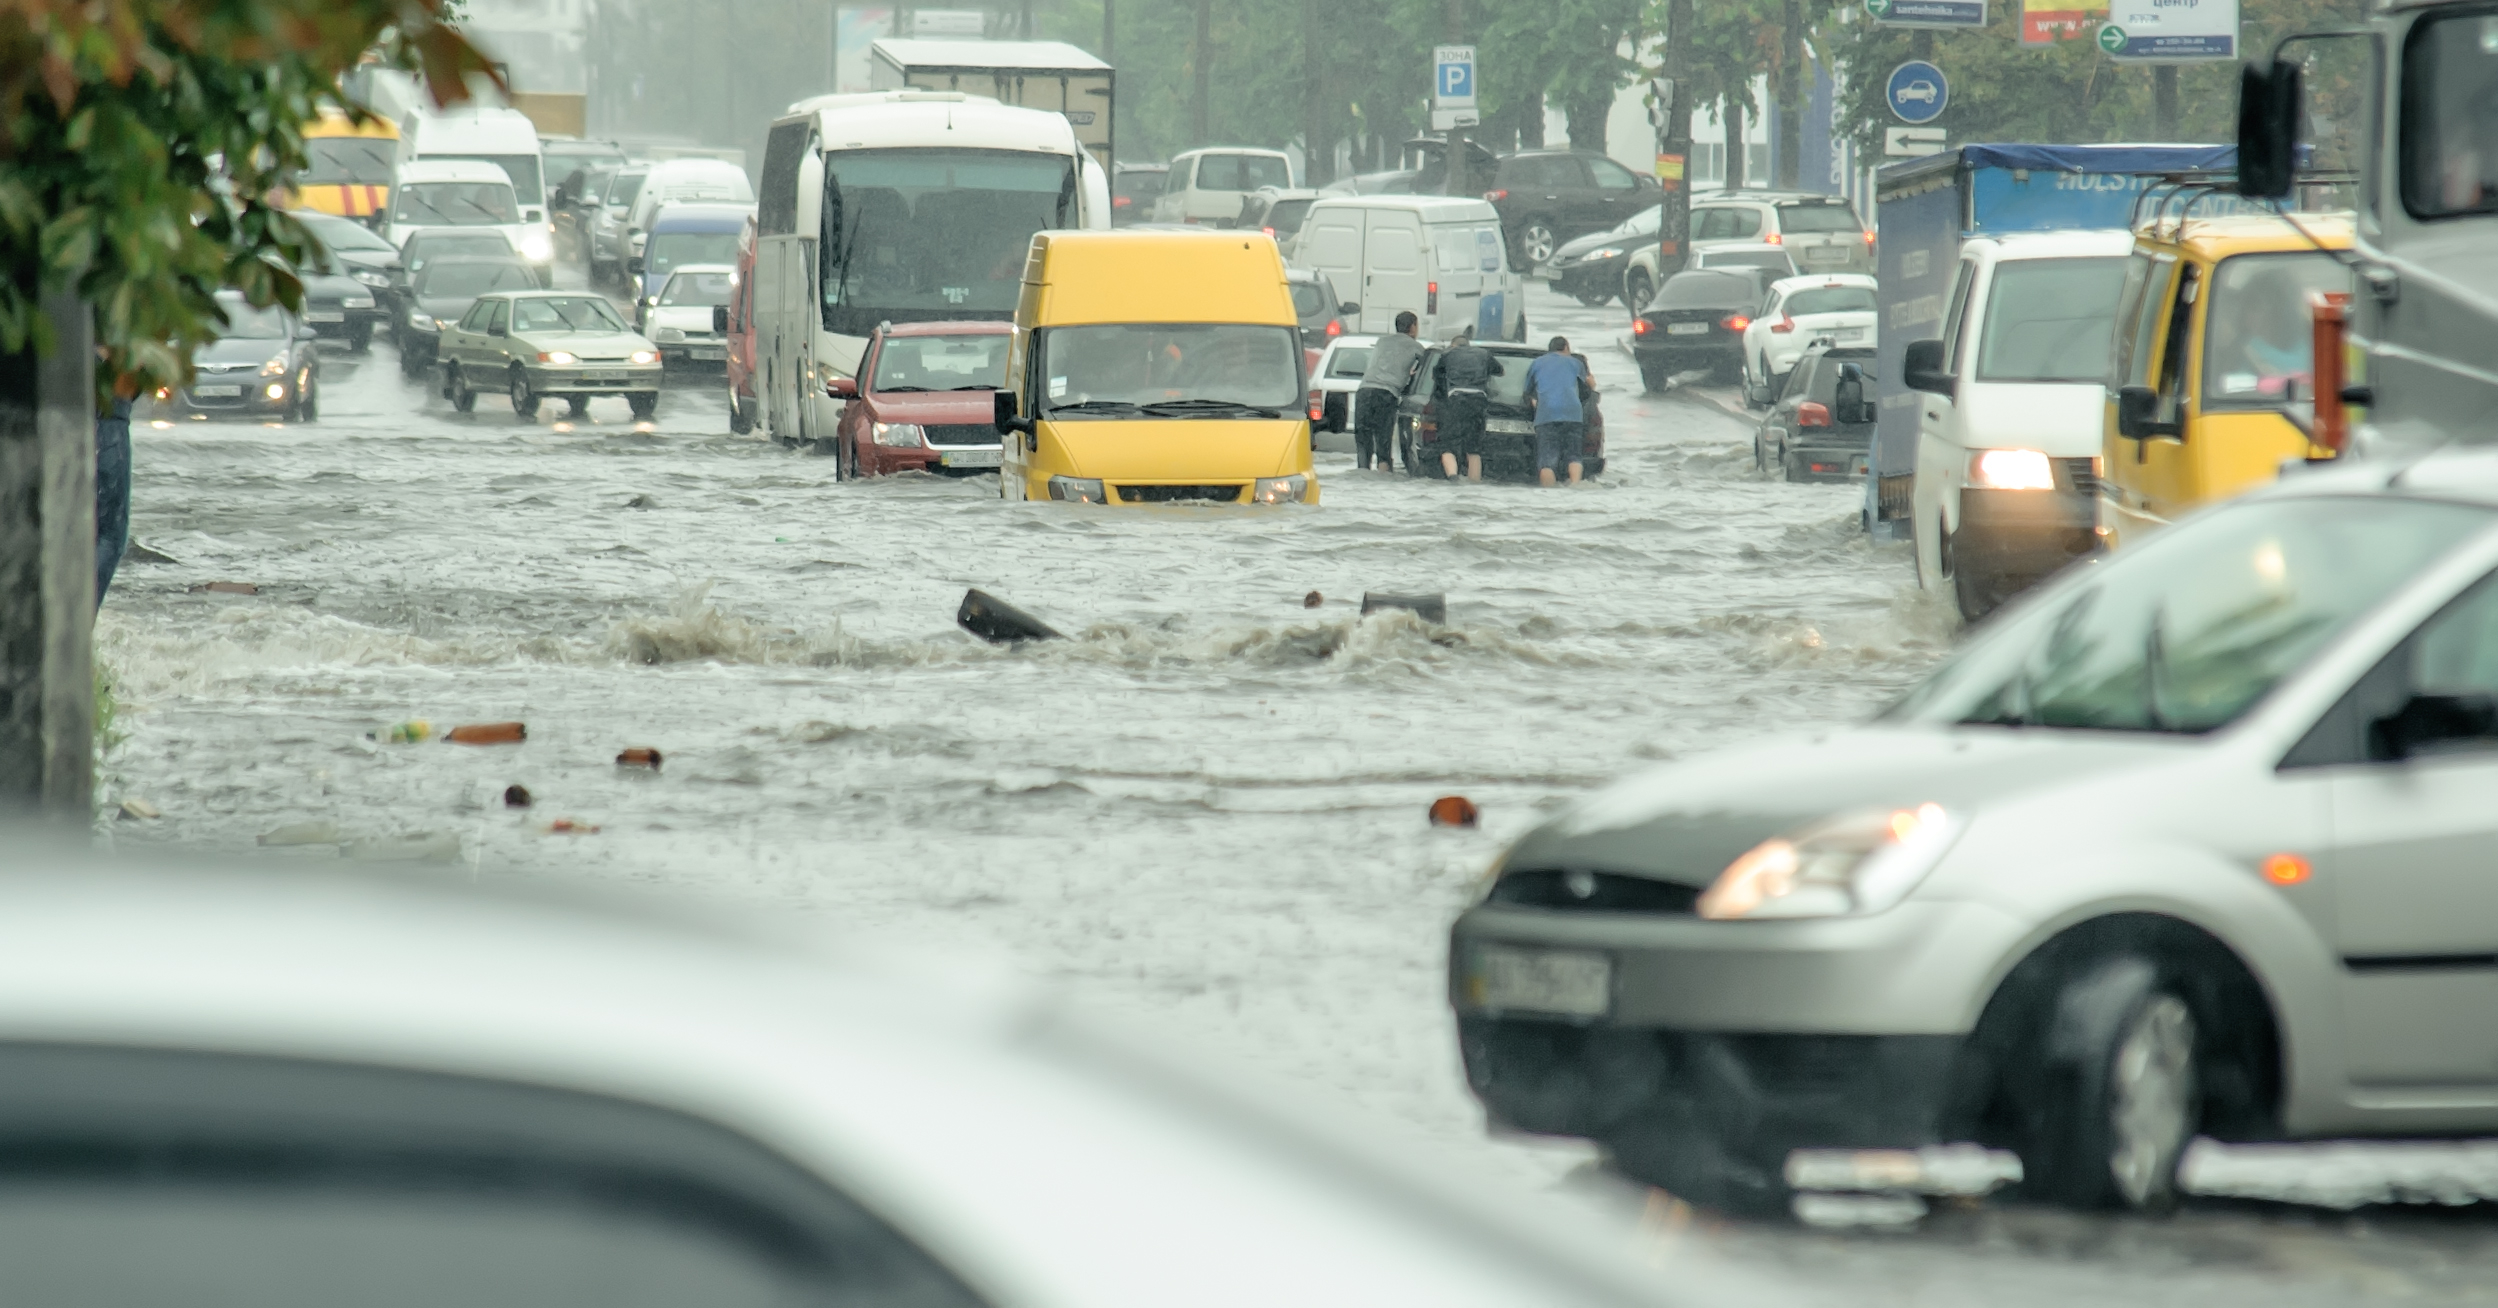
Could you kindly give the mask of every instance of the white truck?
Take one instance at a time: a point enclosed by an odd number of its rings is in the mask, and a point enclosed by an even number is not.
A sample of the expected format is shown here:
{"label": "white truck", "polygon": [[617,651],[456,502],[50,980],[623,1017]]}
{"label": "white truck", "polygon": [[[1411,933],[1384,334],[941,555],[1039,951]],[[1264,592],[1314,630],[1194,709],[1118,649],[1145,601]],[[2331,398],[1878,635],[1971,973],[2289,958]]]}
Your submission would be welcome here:
{"label": "white truck", "polygon": [[1115,70],[1106,62],[1072,45],[1060,42],[893,38],[874,41],[870,51],[870,90],[952,90],[990,98],[1003,104],[1063,114],[1075,130],[1076,137],[1107,174],[1112,165]]}

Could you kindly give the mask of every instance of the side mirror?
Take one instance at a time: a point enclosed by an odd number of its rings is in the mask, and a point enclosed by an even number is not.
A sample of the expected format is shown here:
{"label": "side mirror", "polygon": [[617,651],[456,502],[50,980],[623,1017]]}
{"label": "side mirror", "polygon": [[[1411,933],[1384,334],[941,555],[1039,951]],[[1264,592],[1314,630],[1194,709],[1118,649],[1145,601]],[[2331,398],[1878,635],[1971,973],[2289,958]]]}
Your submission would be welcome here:
{"label": "side mirror", "polygon": [[1338,315],[1345,317],[1358,317],[1362,310],[1361,304],[1347,301],[1341,303],[1338,307]]}
{"label": "side mirror", "polygon": [[1944,370],[1943,342],[1937,338],[1911,342],[1906,349],[1903,362],[1903,381],[1909,389],[1950,397],[1956,394],[1956,380]]}
{"label": "side mirror", "polygon": [[2368,729],[2372,757],[2395,760],[2409,757],[2422,745],[2443,741],[2472,740],[2498,735],[2498,702],[2486,695],[2413,695],[2396,713],[2374,720]]}
{"label": "side mirror", "polygon": [[1834,421],[1841,425],[1860,425],[1875,421],[1874,406],[1865,399],[1865,379],[1861,364],[1843,363],[1840,368],[1832,408]]}
{"label": "side mirror", "polygon": [[829,396],[841,399],[855,398],[860,393],[856,377],[834,377],[825,384]]}
{"label": "side mirror", "polygon": [[2242,68],[2238,125],[2237,188],[2241,197],[2276,200],[2290,195],[2295,180],[2296,136],[2303,99],[2302,75],[2297,65],[2281,62],[2249,63]]}
{"label": "side mirror", "polygon": [[626,260],[627,272],[638,276],[645,271],[645,259],[639,255],[633,255]]}
{"label": "side mirror", "polygon": [[1019,396],[1012,391],[1000,390],[993,393],[993,425],[1001,436],[1018,432],[1031,431],[1033,425],[1030,421],[1020,416]]}
{"label": "side mirror", "polygon": [[2182,425],[2177,422],[2162,422],[2157,419],[2159,404],[2158,394],[2149,386],[2129,385],[2119,389],[2117,410],[2117,430],[2121,437],[2139,440],[2159,436],[2182,436]]}
{"label": "side mirror", "polygon": [[729,311],[727,305],[714,305],[712,311],[712,329],[715,334],[726,335],[729,329]]}

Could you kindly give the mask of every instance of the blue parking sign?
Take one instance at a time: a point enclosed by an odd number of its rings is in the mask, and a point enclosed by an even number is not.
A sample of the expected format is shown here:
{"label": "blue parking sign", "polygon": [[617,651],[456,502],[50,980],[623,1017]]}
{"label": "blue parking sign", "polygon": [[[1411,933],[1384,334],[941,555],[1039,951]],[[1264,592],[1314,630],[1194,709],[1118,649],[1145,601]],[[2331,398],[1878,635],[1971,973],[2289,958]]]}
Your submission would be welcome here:
{"label": "blue parking sign", "polygon": [[1459,62],[1439,65],[1440,83],[1439,94],[1441,98],[1465,98],[1473,95],[1473,67]]}
{"label": "blue parking sign", "polygon": [[1909,124],[1925,124],[1940,116],[1948,102],[1948,84],[1942,71],[1929,61],[1913,60],[1898,65],[1886,83],[1886,101],[1895,117]]}
{"label": "blue parking sign", "polygon": [[1434,47],[1434,108],[1442,110],[1471,110],[1476,108],[1476,48],[1467,44]]}

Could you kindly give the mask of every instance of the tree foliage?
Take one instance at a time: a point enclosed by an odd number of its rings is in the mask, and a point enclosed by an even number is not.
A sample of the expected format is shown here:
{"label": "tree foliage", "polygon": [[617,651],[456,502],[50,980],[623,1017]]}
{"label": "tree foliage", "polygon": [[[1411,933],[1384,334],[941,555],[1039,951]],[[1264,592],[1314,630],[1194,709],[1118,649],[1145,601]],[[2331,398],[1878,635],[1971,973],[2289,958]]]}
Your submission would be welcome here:
{"label": "tree foliage", "polygon": [[94,308],[103,382],[124,394],[185,379],[192,349],[214,338],[224,321],[212,298],[220,287],[239,288],[254,304],[300,305],[301,287],[287,267],[306,258],[312,242],[301,226],[266,202],[305,162],[302,128],[325,107],[344,108],[337,79],[369,55],[423,73],[444,101],[462,98],[468,73],[490,73],[484,59],[444,20],[442,0],[0,0],[0,252],[12,274],[0,291],[0,350],[49,349],[52,335],[37,306],[43,293],[71,287]]}

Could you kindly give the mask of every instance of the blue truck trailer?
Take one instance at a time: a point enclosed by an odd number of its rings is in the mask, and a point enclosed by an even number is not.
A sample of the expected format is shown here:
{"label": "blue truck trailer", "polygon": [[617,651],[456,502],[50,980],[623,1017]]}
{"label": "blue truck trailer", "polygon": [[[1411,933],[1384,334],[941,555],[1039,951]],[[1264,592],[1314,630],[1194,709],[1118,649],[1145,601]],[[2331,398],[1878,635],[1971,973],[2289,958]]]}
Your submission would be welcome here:
{"label": "blue truck trailer", "polygon": [[[2235,147],[2204,145],[2083,145],[1965,144],[1934,155],[1887,165],[1877,175],[1877,268],[1879,280],[1878,424],[1864,510],[1865,525],[1878,540],[1908,539],[1921,408],[1902,380],[1902,357],[1910,342],[1942,336],[1963,241],[1973,237],[2020,231],[2123,228],[2138,195],[2164,175],[2233,170]],[[2198,212],[2223,212],[2240,202],[2216,195],[2200,203]]]}

